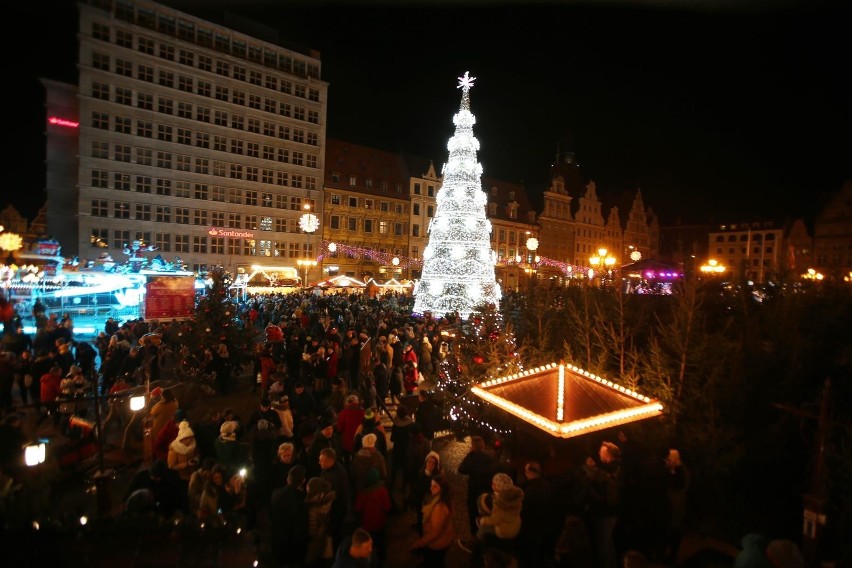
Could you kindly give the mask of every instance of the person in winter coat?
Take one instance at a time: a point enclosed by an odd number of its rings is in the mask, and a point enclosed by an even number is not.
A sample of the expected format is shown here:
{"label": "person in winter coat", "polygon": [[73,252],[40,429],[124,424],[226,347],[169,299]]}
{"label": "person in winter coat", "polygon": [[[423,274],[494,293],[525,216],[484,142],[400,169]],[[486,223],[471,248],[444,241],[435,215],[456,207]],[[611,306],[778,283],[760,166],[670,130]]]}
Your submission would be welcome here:
{"label": "person in winter coat", "polygon": [[361,527],[369,532],[373,541],[377,567],[383,566],[385,561],[387,548],[386,537],[386,531],[388,515],[391,509],[391,501],[389,492],[382,479],[380,473],[377,469],[373,468],[367,472],[364,486],[357,491],[355,498],[354,508],[360,515]]}
{"label": "person in winter coat", "polygon": [[479,529],[477,533],[477,539],[484,541],[488,535],[493,535],[500,539],[506,540],[513,539],[517,536],[521,528],[521,512],[524,494],[522,489],[514,485],[511,478],[506,473],[497,473],[492,480],[493,494],[482,494],[479,499],[479,509],[481,514],[478,518]]}
{"label": "person in winter coat", "polygon": [[283,567],[301,566],[307,552],[308,530],[308,506],[306,502],[307,494],[305,487],[305,468],[300,465],[294,465],[287,474],[286,485],[275,489],[272,493],[269,512],[271,527],[271,534],[276,535],[271,541],[272,556]]}
{"label": "person in winter coat", "polygon": [[307,482],[307,496],[305,502],[307,504],[308,528],[307,548],[303,564],[309,568],[323,565],[323,561],[328,561],[333,557],[334,547],[331,533],[330,522],[331,508],[336,496],[335,492],[327,481],[319,477],[314,477]]}
{"label": "person in winter coat", "polygon": [[[268,391],[271,384],[271,377],[276,368],[276,364],[273,353],[273,348],[271,344],[266,344],[263,348],[259,356],[259,370],[261,377],[261,395],[264,396],[268,395]],[[253,384],[252,392],[254,392],[257,383]]]}
{"label": "person in winter coat", "polygon": [[397,479],[401,473],[402,479],[402,495],[407,494],[410,488],[410,484],[405,474],[407,463],[407,459],[414,423],[408,407],[401,406],[396,409],[396,414],[393,418],[393,426],[391,432],[390,439],[392,444],[390,469],[389,474],[389,486],[392,490],[395,489]]}
{"label": "person in winter coat", "polygon": [[187,486],[192,475],[199,464],[199,460],[194,433],[191,428],[189,422],[185,420],[179,423],[177,435],[175,439],[169,446],[167,463],[169,468],[176,471]]}
{"label": "person in winter coat", "polygon": [[430,376],[434,373],[434,368],[432,360],[432,345],[429,340],[428,335],[424,334],[422,338],[421,355],[418,360],[418,369],[422,375],[426,377]]}
{"label": "person in winter coat", "polygon": [[151,429],[152,440],[156,440],[160,431],[167,422],[174,419],[179,407],[179,404],[172,391],[167,389],[158,389],[156,388],[152,390],[152,397],[159,393],[160,398],[151,409],[149,416],[152,422]]}
{"label": "person in winter coat", "polygon": [[350,394],[346,399],[346,403],[343,409],[337,416],[336,429],[340,436],[340,445],[342,452],[342,457],[344,464],[349,464],[352,459],[355,435],[364,420],[365,410],[361,405],[358,396],[354,394]]}
{"label": "person in winter coat", "polygon": [[217,463],[231,470],[234,470],[245,462],[242,447],[237,437],[238,422],[234,420],[225,420],[219,428],[220,432],[214,443],[214,447]]}
{"label": "person in winter coat", "polygon": [[417,516],[418,528],[422,527],[422,509],[424,501],[431,495],[431,485],[432,481],[435,477],[443,474],[440,455],[434,451],[429,451],[424,459],[422,467],[418,470],[416,478],[411,488],[410,499],[409,504],[415,509]]}
{"label": "person in winter coat", "polygon": [[153,444],[153,455],[154,459],[160,459],[164,461],[168,460],[169,447],[176,438],[179,432],[179,423],[184,420],[180,409],[176,414],[174,419],[170,420],[161,428],[159,433],[155,438]]}
{"label": "person in winter coat", "polygon": [[365,435],[362,439],[362,446],[353,456],[350,468],[353,489],[357,492],[366,486],[368,473],[373,469],[379,472],[381,480],[385,480],[387,476],[387,470],[384,458],[376,448],[376,435],[372,433]]}
{"label": "person in winter coat", "polygon": [[423,552],[424,562],[420,565],[424,568],[439,568],[444,566],[444,560],[447,551],[455,539],[455,531],[452,516],[452,502],[449,484],[443,476],[439,475],[432,479],[430,486],[430,494],[422,506],[422,535],[411,546],[411,550]]}

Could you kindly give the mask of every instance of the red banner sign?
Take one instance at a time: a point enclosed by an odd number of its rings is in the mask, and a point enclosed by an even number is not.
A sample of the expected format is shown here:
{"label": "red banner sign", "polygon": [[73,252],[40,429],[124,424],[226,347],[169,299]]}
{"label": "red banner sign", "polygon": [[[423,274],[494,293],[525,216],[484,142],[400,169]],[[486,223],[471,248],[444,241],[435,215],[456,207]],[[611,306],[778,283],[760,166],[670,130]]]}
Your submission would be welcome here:
{"label": "red banner sign", "polygon": [[190,317],[194,314],[195,300],[195,278],[190,276],[151,276],[146,285],[145,308],[144,318],[148,320],[169,319],[181,319]]}

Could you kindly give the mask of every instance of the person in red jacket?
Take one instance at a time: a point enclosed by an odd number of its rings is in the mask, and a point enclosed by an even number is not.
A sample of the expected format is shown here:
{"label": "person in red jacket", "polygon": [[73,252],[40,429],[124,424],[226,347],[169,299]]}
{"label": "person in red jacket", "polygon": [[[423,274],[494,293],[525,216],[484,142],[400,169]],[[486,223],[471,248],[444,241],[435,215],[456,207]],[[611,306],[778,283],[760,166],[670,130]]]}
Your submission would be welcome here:
{"label": "person in red jacket", "polygon": [[267,396],[269,388],[271,385],[271,377],[276,368],[276,362],[273,353],[273,346],[270,344],[266,344],[263,349],[260,355],[261,392],[261,396]]}
{"label": "person in red jacket", "polygon": [[55,364],[48,373],[43,374],[40,378],[40,402],[45,412],[40,419],[41,421],[49,415],[53,417],[54,428],[58,426],[60,418],[58,403],[58,399],[61,394],[62,368]]}
{"label": "person in red jacket", "polygon": [[376,566],[381,567],[385,565],[387,548],[386,531],[388,515],[391,509],[391,501],[389,492],[377,469],[373,468],[367,471],[365,486],[356,493],[354,508],[360,515],[361,528],[369,532],[374,544],[376,555]]}
{"label": "person in red jacket", "polygon": [[338,415],[337,419],[336,430],[340,434],[341,448],[343,455],[343,463],[348,466],[354,449],[355,436],[365,417],[365,411],[361,404],[357,395],[351,394],[346,399],[346,403],[343,409]]}

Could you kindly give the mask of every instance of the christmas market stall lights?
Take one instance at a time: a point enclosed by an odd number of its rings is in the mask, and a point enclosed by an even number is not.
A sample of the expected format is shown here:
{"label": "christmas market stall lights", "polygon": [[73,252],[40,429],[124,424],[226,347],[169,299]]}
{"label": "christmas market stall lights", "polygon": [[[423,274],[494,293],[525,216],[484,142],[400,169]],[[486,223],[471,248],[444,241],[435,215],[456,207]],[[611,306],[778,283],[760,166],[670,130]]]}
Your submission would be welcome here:
{"label": "christmas market stall lights", "polygon": [[485,401],[556,437],[570,438],[624,424],[661,415],[664,408],[659,401],[650,398],[572,365],[550,363],[550,364],[482,382],[471,389],[474,394]]}

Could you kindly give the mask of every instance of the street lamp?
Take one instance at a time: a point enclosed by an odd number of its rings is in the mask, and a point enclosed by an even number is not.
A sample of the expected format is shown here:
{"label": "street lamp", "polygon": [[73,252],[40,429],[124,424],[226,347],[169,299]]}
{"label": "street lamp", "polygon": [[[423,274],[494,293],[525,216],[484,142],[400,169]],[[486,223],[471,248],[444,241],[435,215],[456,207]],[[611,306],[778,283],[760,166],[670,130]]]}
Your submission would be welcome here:
{"label": "street lamp", "polygon": [[[602,275],[601,280],[603,285],[605,279],[604,272],[608,275],[616,261],[615,257],[611,256],[605,247],[602,247],[597,250],[597,255],[594,255],[589,258],[589,265],[595,270],[601,269]],[[590,271],[590,278],[593,277],[593,271]]]}
{"label": "street lamp", "polygon": [[718,262],[716,259],[709,259],[706,264],[700,266],[700,271],[705,274],[709,275],[720,274],[724,273],[726,271],[726,267]]}
{"label": "street lamp", "polygon": [[531,268],[529,269],[530,279],[530,287],[532,287],[537,274],[537,265],[541,258],[535,253],[539,246],[539,242],[537,238],[533,237],[529,237],[526,241],[526,248],[531,253],[531,257],[528,259],[531,264]]}
{"label": "street lamp", "polygon": [[298,259],[296,264],[303,269],[303,287],[307,287],[308,277],[308,272],[309,268],[317,266],[317,261],[309,259]]}

